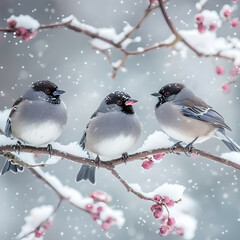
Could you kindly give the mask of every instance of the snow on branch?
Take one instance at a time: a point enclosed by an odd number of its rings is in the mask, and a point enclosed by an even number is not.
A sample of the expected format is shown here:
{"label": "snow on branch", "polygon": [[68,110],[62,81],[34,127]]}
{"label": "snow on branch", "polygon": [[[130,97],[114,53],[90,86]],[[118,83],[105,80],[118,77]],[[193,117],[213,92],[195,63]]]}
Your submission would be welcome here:
{"label": "snow on branch", "polygon": [[[239,25],[239,20],[236,18],[232,18],[232,13],[237,10],[236,5],[224,5],[219,14],[213,10],[203,10],[207,2],[206,0],[202,0],[197,3],[196,7],[199,12],[195,16],[195,23],[198,29],[184,30],[177,30],[167,13],[164,5],[169,1],[159,0],[151,0],[149,5],[142,16],[135,25],[131,26],[128,22],[124,21],[124,25],[122,32],[117,33],[114,27],[108,28],[105,27],[99,28],[81,22],[73,15],[63,18],[61,22],[51,23],[46,25],[42,25],[35,19],[28,15],[11,16],[7,20],[8,28],[0,28],[1,32],[12,32],[16,37],[20,37],[23,41],[27,41],[36,36],[38,32],[44,29],[50,29],[60,27],[64,27],[74,31],[88,36],[93,39],[90,42],[93,48],[105,55],[109,61],[113,69],[112,78],[115,78],[119,70],[125,71],[124,65],[129,56],[137,55],[141,55],[149,51],[155,50],[164,47],[171,47],[175,50],[183,52],[183,46],[191,50],[200,57],[212,57],[218,59],[220,58],[234,62],[235,67],[240,65],[240,44],[238,38],[225,37],[217,37],[216,32],[221,26],[223,22],[229,21],[233,29]],[[135,51],[126,50],[130,44],[141,42],[141,36],[132,37],[134,33],[138,30],[149,15],[159,7],[165,20],[173,35],[167,39],[149,46],[137,47]],[[120,59],[112,61],[110,48],[114,48],[122,52],[124,56]],[[230,75],[235,76],[240,74],[240,70],[236,69]]]}

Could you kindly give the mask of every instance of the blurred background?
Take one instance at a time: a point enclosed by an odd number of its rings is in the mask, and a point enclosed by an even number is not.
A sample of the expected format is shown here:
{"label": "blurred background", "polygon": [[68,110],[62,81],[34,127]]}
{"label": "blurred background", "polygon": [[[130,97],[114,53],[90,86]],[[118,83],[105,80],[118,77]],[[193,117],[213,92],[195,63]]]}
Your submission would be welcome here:
{"label": "blurred background", "polygon": [[[147,136],[160,128],[155,118],[154,109],[157,100],[149,94],[158,91],[164,84],[172,82],[182,82],[223,115],[226,121],[233,131],[228,135],[240,144],[240,133],[239,88],[238,83],[232,86],[230,94],[224,94],[221,89],[222,84],[229,80],[227,75],[217,76],[215,72],[216,65],[223,65],[229,72],[232,64],[222,60],[199,58],[190,51],[186,59],[182,59],[179,55],[173,56],[170,49],[164,48],[129,58],[125,65],[127,72],[119,72],[114,80],[108,75],[113,71],[106,57],[92,49],[87,36],[62,28],[40,31],[37,36],[28,42],[23,42],[9,34],[0,33],[0,110],[10,108],[15,100],[22,95],[30,84],[38,80],[49,79],[66,91],[62,98],[67,106],[69,117],[67,125],[58,141],[64,144],[75,141],[79,141],[89,118],[106,95],[114,90],[123,90],[139,101],[134,107],[143,124],[144,132],[138,145],[132,152],[142,145]],[[239,172],[204,158],[191,158],[184,155],[178,156],[173,154],[164,157],[163,161],[149,170],[142,170],[140,160],[116,168],[129,183],[139,183],[145,192],[151,191],[163,183],[179,183],[186,187],[185,193],[196,201],[196,209],[192,213],[198,220],[198,226],[194,239],[199,240],[206,239],[237,239],[240,235]],[[113,197],[112,206],[125,212],[126,222],[122,229],[112,227],[106,235],[91,217],[67,204],[63,203],[55,218],[54,224],[46,234],[45,239],[97,239],[110,238],[115,240],[130,239],[138,240],[145,239],[159,239],[157,232],[160,225],[152,216],[150,210],[150,203],[139,199],[129,192],[106,170],[101,169],[97,171],[97,184],[93,186],[87,182],[76,183],[75,178],[80,166],[69,161],[61,161],[57,164],[43,169],[55,175],[66,185],[76,188],[85,196],[97,188],[105,191]],[[22,1],[0,0],[0,27],[7,27],[6,21],[11,15],[28,14],[43,24],[53,23],[73,14],[82,22],[98,27],[114,27],[119,34],[127,21],[133,26],[140,19],[148,5],[148,0],[124,0],[120,1],[104,0],[70,0],[66,1],[48,0],[26,0]],[[46,204],[57,205],[58,197],[26,169],[23,173],[17,175],[10,173],[0,177],[0,240],[11,239],[19,233],[24,222],[24,218],[32,208]],[[166,39],[171,33],[157,8],[146,20],[134,36],[141,36],[143,41],[129,46],[129,50],[134,50],[138,47],[144,47]],[[188,0],[183,1],[171,0],[167,12],[178,29],[194,29],[194,16],[197,12],[195,5],[196,1]],[[229,151],[218,139],[211,139],[204,143],[195,146],[217,155]],[[231,4],[231,1],[209,1],[207,8],[219,11],[225,3]],[[224,36],[240,36],[227,24],[217,34]],[[113,62],[119,59],[123,56],[113,49]],[[179,237],[171,235],[166,239],[179,239]],[[5,160],[0,158],[0,168]]]}

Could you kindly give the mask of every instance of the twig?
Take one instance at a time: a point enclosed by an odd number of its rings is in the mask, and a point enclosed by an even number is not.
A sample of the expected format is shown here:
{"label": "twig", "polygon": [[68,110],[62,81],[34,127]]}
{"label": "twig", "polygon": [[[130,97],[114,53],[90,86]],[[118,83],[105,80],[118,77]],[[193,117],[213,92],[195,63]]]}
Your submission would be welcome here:
{"label": "twig", "polygon": [[60,206],[62,201],[62,199],[60,198],[58,203],[54,210],[53,211],[49,217],[48,215],[48,218],[42,221],[35,229],[28,233],[24,235],[20,238],[15,238],[15,240],[20,240],[25,238],[36,231],[38,229],[51,217],[56,213]]}
{"label": "twig", "polygon": [[[99,161],[99,167],[104,168],[108,170],[124,185],[126,189],[134,194],[141,199],[151,200],[153,199],[148,198],[140,193],[136,192],[135,190],[131,188],[129,184],[122,178],[120,176],[114,168],[119,165],[124,163],[121,157],[120,158],[108,161]],[[224,165],[232,167],[236,169],[240,170],[240,165],[234,162],[228,160],[194,148],[192,148],[191,153],[196,154],[203,157],[211,160],[216,161]],[[95,160],[73,155],[72,154],[53,149],[52,155],[60,157],[69,160],[79,163],[92,166],[96,166]],[[167,154],[172,153],[171,148],[161,148],[154,150],[141,152],[133,154],[128,156],[128,162],[137,160],[141,160],[145,158],[150,155],[159,154]],[[34,169],[32,168],[28,168],[31,172],[48,185],[59,197],[73,205],[75,204],[70,201],[65,197],[53,186]],[[23,152],[31,153],[44,154],[48,155],[49,153],[46,148],[38,148],[30,146],[26,146],[22,145],[21,150]],[[0,146],[0,155],[4,155],[7,152],[14,152],[13,148],[10,144],[5,146]],[[184,148],[179,147],[174,150],[175,153],[184,153]],[[19,158],[15,154],[15,161]],[[75,205],[75,207],[79,207]],[[80,209],[83,210],[85,209]]]}
{"label": "twig", "polygon": [[236,60],[234,58],[222,55],[220,54],[222,53],[212,54],[205,54],[199,51],[195,48],[189,43],[187,42],[183,36],[179,33],[175,27],[167,14],[167,13],[164,6],[164,1],[162,0],[158,0],[160,9],[162,13],[167,24],[172,32],[176,37],[180,41],[182,42],[190,49],[199,57],[209,57],[222,58],[226,60],[232,61]]}
{"label": "twig", "polygon": [[125,187],[129,192],[131,192],[137,196],[141,199],[152,201],[154,200],[151,198],[149,198],[140,193],[136,191],[131,187],[130,186],[117,172],[115,169],[112,169],[111,172]]}

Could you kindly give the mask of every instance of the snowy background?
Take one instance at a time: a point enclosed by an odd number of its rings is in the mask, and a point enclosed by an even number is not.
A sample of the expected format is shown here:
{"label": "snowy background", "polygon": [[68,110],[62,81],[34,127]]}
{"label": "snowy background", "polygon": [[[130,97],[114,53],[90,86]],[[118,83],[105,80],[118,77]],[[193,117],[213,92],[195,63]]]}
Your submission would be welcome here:
{"label": "snowy background", "polygon": [[[108,60],[91,48],[88,37],[72,31],[60,28],[41,31],[36,37],[28,42],[23,42],[1,32],[0,43],[0,110],[11,107],[13,103],[33,81],[48,79],[54,82],[62,89],[66,91],[62,98],[67,105],[69,116],[68,123],[59,140],[63,144],[79,140],[91,115],[105,96],[113,90],[124,90],[140,102],[134,106],[143,124],[144,130],[141,140],[134,150],[141,146],[147,136],[160,129],[154,114],[155,99],[149,95],[157,91],[164,85],[171,82],[183,82],[224,116],[226,121],[233,131],[228,135],[240,144],[240,133],[239,88],[238,84],[233,86],[230,94],[224,94],[220,86],[227,81],[227,75],[217,76],[215,72],[216,65],[224,65],[228,71],[233,65],[223,60],[200,58],[190,52],[185,60],[180,55],[172,56],[170,49],[165,48],[129,58],[126,63],[127,72],[119,72],[115,80],[108,77],[112,70]],[[177,183],[186,187],[185,194],[194,199],[195,203],[191,213],[199,220],[194,239],[234,239],[240,235],[239,172],[202,158],[190,158],[185,156],[170,155],[164,157],[163,161],[149,170],[142,170],[140,160],[116,168],[129,183],[138,183],[144,192],[150,192],[163,183]],[[160,225],[151,215],[150,204],[129,193],[110,173],[102,169],[97,170],[97,185],[91,185],[87,182],[76,183],[75,178],[80,166],[69,161],[61,161],[44,169],[57,176],[63,184],[78,189],[84,196],[96,189],[104,190],[112,196],[112,204],[117,209],[124,211],[126,221],[121,230],[113,226],[106,235],[91,217],[66,203],[62,204],[55,218],[54,224],[46,234],[45,239],[97,239],[110,238],[118,240],[125,239],[157,239],[161,238],[156,232]],[[126,21],[133,25],[140,19],[148,5],[148,0],[135,1],[131,0],[114,1],[110,0],[81,0],[57,1],[37,0],[13,1],[1,0],[0,5],[0,27],[6,27],[6,19],[12,15],[29,14],[43,24],[53,23],[73,14],[82,22],[98,27],[115,27],[117,32],[121,31]],[[9,173],[0,178],[0,227],[0,239],[10,239],[19,233],[25,217],[32,208],[43,205],[57,205],[58,199],[54,192],[45,187],[40,180],[35,177],[26,169],[22,174],[16,175]],[[170,32],[158,9],[147,18],[135,36],[142,36],[142,42],[128,47],[134,51],[136,46],[143,47],[147,44],[153,44],[169,37]],[[172,0],[169,6],[168,12],[178,29],[194,29],[194,16],[197,12],[195,6],[196,1],[188,0],[182,1]],[[222,143],[214,138],[196,147],[218,155],[228,151]],[[239,28],[235,31],[226,24],[218,33],[221,36],[238,36]],[[219,11],[223,5],[231,1],[209,1],[207,8]],[[118,60],[120,56],[118,52],[113,51],[114,60]],[[180,238],[172,235],[167,239],[176,239]],[[0,168],[5,160],[1,158]]]}

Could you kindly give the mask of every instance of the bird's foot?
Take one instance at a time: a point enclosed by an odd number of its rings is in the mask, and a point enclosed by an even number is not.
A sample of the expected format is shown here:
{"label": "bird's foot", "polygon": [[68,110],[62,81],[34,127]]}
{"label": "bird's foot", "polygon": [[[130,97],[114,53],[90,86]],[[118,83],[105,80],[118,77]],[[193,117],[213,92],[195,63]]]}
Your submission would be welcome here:
{"label": "bird's foot", "polygon": [[53,152],[53,148],[51,144],[48,144],[47,146],[47,150],[49,153],[50,158],[51,157]]}
{"label": "bird's foot", "polygon": [[189,158],[191,156],[192,144],[188,144],[188,145],[184,147],[184,152]]}
{"label": "bird's foot", "polygon": [[173,153],[174,153],[178,155],[181,153],[175,152],[173,151],[178,147],[182,147],[181,143],[183,142],[181,141],[180,141],[176,143],[170,148],[170,152]]}
{"label": "bird's foot", "polygon": [[198,138],[197,136],[195,139],[184,147],[184,152],[189,158],[191,156],[192,148],[193,148],[193,144]]}
{"label": "bird's foot", "polygon": [[122,159],[126,165],[128,158],[128,153],[126,152],[122,154]]}
{"label": "bird's foot", "polygon": [[20,141],[16,141],[18,142],[14,145],[13,146],[14,151],[18,152],[19,155],[22,145]]}
{"label": "bird's foot", "polygon": [[99,168],[100,158],[98,154],[95,159],[95,163],[98,168]]}

